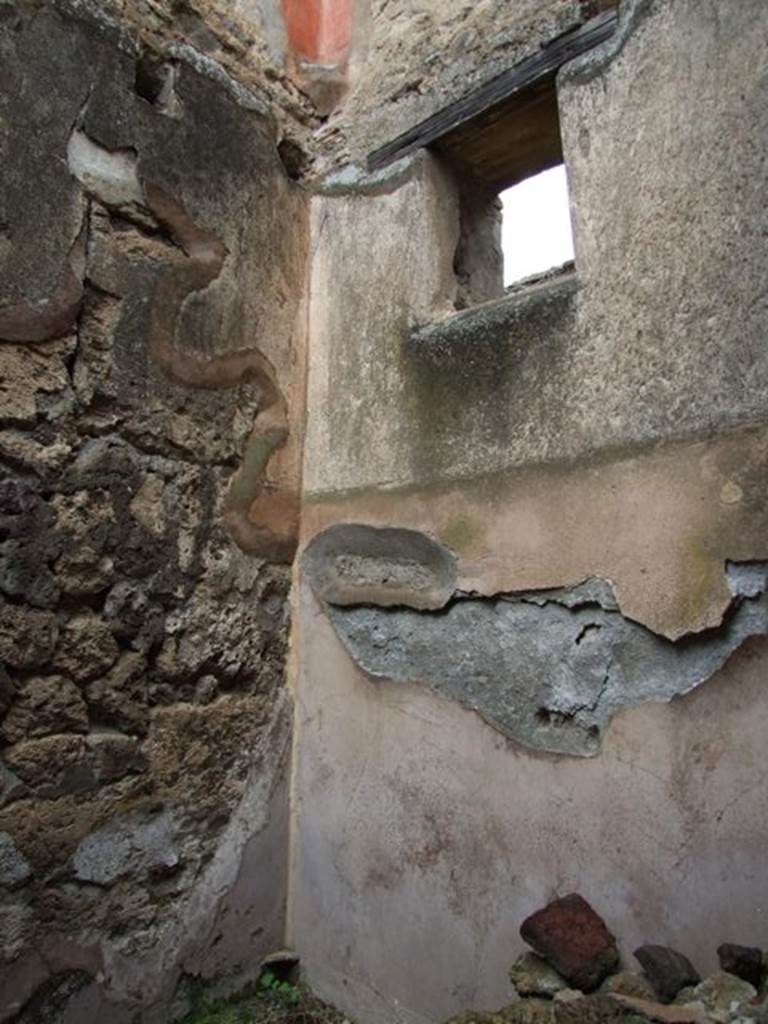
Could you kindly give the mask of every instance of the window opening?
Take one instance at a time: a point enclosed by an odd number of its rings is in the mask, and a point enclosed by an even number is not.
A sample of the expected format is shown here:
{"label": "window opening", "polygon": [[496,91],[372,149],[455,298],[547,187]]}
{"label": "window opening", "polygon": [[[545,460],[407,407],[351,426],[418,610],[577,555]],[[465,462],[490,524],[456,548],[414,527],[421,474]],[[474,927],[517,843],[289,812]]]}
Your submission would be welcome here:
{"label": "window opening", "polygon": [[558,268],[574,259],[566,168],[562,163],[530,177],[501,192],[502,210],[501,246],[503,255],[505,287],[530,277]]}

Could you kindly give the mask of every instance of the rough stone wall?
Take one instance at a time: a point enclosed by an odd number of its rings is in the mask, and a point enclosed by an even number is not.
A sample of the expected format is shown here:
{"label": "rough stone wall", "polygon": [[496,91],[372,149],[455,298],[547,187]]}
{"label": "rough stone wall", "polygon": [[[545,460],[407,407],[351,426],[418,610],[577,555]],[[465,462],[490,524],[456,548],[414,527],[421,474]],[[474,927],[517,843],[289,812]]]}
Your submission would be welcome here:
{"label": "rough stone wall", "polygon": [[[768,29],[768,10],[757,0],[628,0],[610,43],[560,71],[557,93],[575,229],[575,269],[457,314],[463,284],[455,272],[463,231],[459,187],[445,160],[423,153],[368,177],[351,168],[328,175],[312,204],[313,254],[297,679],[296,818],[289,930],[317,987],[366,1020],[435,1020],[458,1010],[504,1003],[504,965],[515,952],[517,923],[554,893],[577,890],[602,905],[628,949],[658,934],[705,965],[713,960],[710,935],[723,927],[751,942],[760,937],[766,807],[761,732],[768,718],[764,689],[767,432],[765,165],[761,145],[768,132],[759,29]],[[355,156],[404,128],[396,101],[358,126]],[[418,60],[409,69],[438,107],[452,99],[450,71],[431,77]],[[395,32],[389,74],[379,73],[368,94],[381,100],[397,78]],[[402,54],[421,54],[417,33],[403,33]]]}
{"label": "rough stone wall", "polygon": [[320,153],[320,159],[363,163],[368,153],[537,50],[543,44],[581,23],[594,11],[590,3],[579,0],[482,0],[470,4],[440,0],[368,0],[357,5],[349,73],[349,93],[318,136],[330,153]]}
{"label": "rough stone wall", "polygon": [[277,148],[282,132],[264,99],[230,78],[220,64],[182,48],[148,62],[131,26],[111,21],[103,7],[73,2],[0,5],[0,140],[3,184],[0,209],[0,1021],[166,1021],[184,1012],[204,979],[233,985],[255,975],[262,954],[283,944],[287,837],[286,771],[292,718],[284,684],[290,564],[297,531],[303,366],[304,199],[286,173]]}

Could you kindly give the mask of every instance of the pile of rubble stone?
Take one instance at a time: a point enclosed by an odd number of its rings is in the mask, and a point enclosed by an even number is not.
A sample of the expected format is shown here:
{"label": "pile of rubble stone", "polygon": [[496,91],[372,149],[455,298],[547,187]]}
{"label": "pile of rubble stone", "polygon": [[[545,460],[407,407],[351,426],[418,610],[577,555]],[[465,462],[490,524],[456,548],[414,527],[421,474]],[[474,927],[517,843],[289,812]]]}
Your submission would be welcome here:
{"label": "pile of rubble stone", "polygon": [[601,918],[581,896],[574,894],[556,900],[526,919],[519,932],[534,952],[523,953],[510,968],[510,979],[517,995],[515,1001],[494,1013],[468,1012],[452,1018],[451,1024],[615,1024],[764,1024],[768,1024],[768,963],[761,949],[733,944],[722,944],[717,951],[721,970],[703,979],[685,955],[665,946],[645,945],[633,952],[641,971],[622,970],[617,944]]}

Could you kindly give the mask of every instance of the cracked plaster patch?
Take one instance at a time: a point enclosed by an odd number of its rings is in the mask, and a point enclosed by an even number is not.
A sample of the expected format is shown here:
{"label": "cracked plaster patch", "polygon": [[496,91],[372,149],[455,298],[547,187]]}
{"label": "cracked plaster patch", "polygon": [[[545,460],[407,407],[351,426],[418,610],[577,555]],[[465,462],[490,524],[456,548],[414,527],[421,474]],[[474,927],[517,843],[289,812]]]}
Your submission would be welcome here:
{"label": "cracked plaster patch", "polygon": [[374,678],[420,684],[476,712],[497,730],[535,750],[588,757],[599,752],[602,733],[615,713],[650,701],[668,701],[693,690],[711,677],[748,637],[768,633],[768,566],[764,563],[729,564],[728,579],[734,600],[720,627],[673,642],[622,616],[609,583],[591,579],[575,587],[481,598],[457,595],[440,611],[416,611],[406,608],[328,606],[328,614],[342,642],[358,665]]}

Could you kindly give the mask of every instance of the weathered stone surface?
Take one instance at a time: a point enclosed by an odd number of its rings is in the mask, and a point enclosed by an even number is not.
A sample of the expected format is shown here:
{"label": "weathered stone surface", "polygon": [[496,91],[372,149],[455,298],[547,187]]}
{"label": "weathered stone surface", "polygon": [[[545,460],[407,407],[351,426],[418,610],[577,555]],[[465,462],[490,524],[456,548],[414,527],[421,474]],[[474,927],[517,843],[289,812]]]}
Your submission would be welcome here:
{"label": "weathered stone surface", "polygon": [[14,743],[23,739],[44,736],[59,732],[86,732],[88,727],[88,717],[86,705],[77,687],[69,680],[62,676],[32,677],[20,685],[16,696],[0,727],[0,733],[7,743]]}
{"label": "weathered stone surface", "polygon": [[328,615],[352,657],[371,675],[397,682],[420,683],[474,711],[499,730],[535,749],[586,756],[598,753],[602,732],[616,711],[648,701],[666,700],[691,690],[711,677],[747,637],[768,632],[768,600],[764,581],[744,578],[733,570],[734,604],[721,629],[687,639],[678,645],[623,617],[612,595],[605,597],[606,585],[596,587],[593,580],[568,590],[504,595],[497,598],[458,598],[440,613],[371,607],[328,607]]}
{"label": "weathered stone surface", "polygon": [[44,412],[48,396],[67,391],[71,388],[65,360],[74,348],[74,342],[68,339],[64,341],[50,342],[33,349],[27,347],[0,345],[0,421],[4,426],[33,427]]}
{"label": "weathered stone surface", "polygon": [[696,985],[701,980],[697,971],[684,955],[667,947],[656,945],[645,945],[635,950],[634,954],[657,995],[664,1002],[671,1002],[684,986]]}
{"label": "weathered stone surface", "polygon": [[73,857],[73,866],[78,880],[108,887],[121,878],[129,876],[138,877],[147,873],[161,875],[176,870],[180,864],[180,855],[174,839],[175,828],[172,816],[166,811],[146,821],[119,821],[91,834],[80,843]]}
{"label": "weathered stone surface", "polygon": [[99,783],[113,782],[129,774],[139,774],[147,769],[147,760],[137,739],[114,731],[101,730],[103,731],[92,731],[85,737],[95,777]]}
{"label": "weathered stone surface", "polygon": [[511,981],[520,996],[539,996],[551,998],[560,991],[567,989],[568,983],[544,960],[535,954],[525,952],[520,955],[510,968],[509,975]]}
{"label": "weathered stone surface", "polygon": [[136,738],[109,731],[100,731],[81,735],[55,735],[19,742],[4,751],[5,762],[25,788],[39,798],[54,798],[64,795],[90,791],[123,778],[128,775],[136,775],[146,770],[147,763]]}
{"label": "weathered stone surface", "polygon": [[0,601],[0,659],[10,666],[20,669],[30,669],[41,668],[49,662],[59,635],[59,631],[55,615]]}
{"label": "weathered stone surface", "polygon": [[2,762],[0,762],[0,807],[6,806],[5,805],[28,794],[27,788],[21,780]]}
{"label": "weathered stone surface", "polygon": [[142,654],[135,652],[123,653],[117,662],[102,678],[93,680],[86,685],[84,692],[87,703],[95,720],[103,725],[112,726],[132,733],[143,734],[146,730],[149,716],[148,687],[146,675],[147,662]]}
{"label": "weathered stone surface", "polygon": [[450,1018],[445,1024],[551,1024],[555,1020],[553,1000],[530,998],[509,1004],[494,1012],[465,1011]]}
{"label": "weathered stone surface", "polygon": [[521,937],[541,956],[548,961],[561,976],[578,988],[586,992],[593,990],[617,966],[619,959],[615,942],[602,920],[582,896],[574,893],[554,901],[527,918],[520,927]]}
{"label": "weathered stone surface", "polygon": [[13,961],[22,951],[34,932],[34,913],[31,907],[19,902],[0,904],[0,956],[6,961]]}
{"label": "weathered stone surface", "polygon": [[70,618],[60,633],[58,644],[53,659],[53,667],[80,683],[104,674],[117,659],[119,650],[109,627],[102,619],[94,615],[81,615]]}
{"label": "weathered stone surface", "polygon": [[764,976],[763,954],[760,948],[728,943],[722,943],[717,950],[718,959],[722,970],[743,980],[758,988]]}
{"label": "weathered stone surface", "polygon": [[168,615],[165,622],[165,638],[158,655],[157,666],[160,675],[176,684],[213,673],[223,684],[245,689],[267,687],[281,677],[284,654],[284,602],[289,583],[287,573],[273,569],[259,573],[254,565],[243,561],[233,548],[204,551],[203,558],[211,560],[209,576],[190,593],[187,602]]}
{"label": "weathered stone surface", "polygon": [[26,434],[13,430],[0,431],[0,458],[5,462],[20,466],[23,470],[46,476],[59,472],[63,469],[72,453],[71,445],[61,440],[55,440],[48,443],[42,443]]}
{"label": "weathered stone surface", "polygon": [[725,971],[718,971],[694,986],[687,986],[677,994],[675,1002],[680,1003],[683,993],[687,994],[684,1002],[703,1005],[708,1013],[717,1019],[725,1018],[730,1019],[742,1015],[748,1015],[757,994],[756,987],[740,978]]}
{"label": "weathered stone surface", "polygon": [[[270,111],[211,58],[181,47],[168,65],[164,97],[148,92],[136,38],[151,48],[184,39],[146,6],[57,0],[45,6],[0,4],[0,339],[0,714],[0,824],[36,873],[14,893],[24,912],[4,930],[0,982],[0,1017],[68,1023],[94,1018],[121,1024],[148,1013],[165,1015],[188,963],[217,964],[217,973],[256,970],[261,955],[283,938],[286,734],[290,719],[281,697],[286,643],[289,570],[243,554],[227,525],[251,551],[272,534],[258,502],[268,469],[270,501],[298,492],[301,432],[293,432],[293,391],[301,392],[306,195],[286,176]],[[243,871],[248,893],[230,912],[241,924],[222,942],[215,922]],[[178,709],[196,696],[211,709],[206,724]],[[246,455],[255,433],[268,439],[262,466]],[[295,543],[296,520],[286,518],[284,558]],[[150,707],[162,704],[169,714],[153,730]],[[227,505],[235,476],[240,504]]]}
{"label": "weathered stone surface", "polygon": [[96,785],[96,778],[87,757],[86,737],[82,735],[50,735],[18,742],[4,751],[5,762],[23,784],[27,792],[41,798],[55,798],[65,794],[72,794],[93,789]]}
{"label": "weathered stone surface", "polygon": [[436,0],[431,0],[415,5],[407,0],[391,3],[375,0],[362,15],[360,42],[364,48],[357,56],[357,71],[353,80],[354,89],[334,119],[332,141],[346,143],[342,152],[360,160],[371,150],[391,140],[401,132],[535,51],[538,46],[579,23],[583,16],[579,0],[548,0],[539,3],[524,0],[511,10],[500,0],[481,0],[468,9],[441,6]]}
{"label": "weathered stone surface", "polygon": [[16,846],[12,838],[8,833],[0,832],[0,887],[11,889],[15,888],[27,881],[32,876],[32,868]]}
{"label": "weathered stone surface", "polygon": [[693,1004],[689,1006],[668,1005],[627,995],[615,994],[609,998],[621,1007],[632,1011],[642,1019],[659,1022],[659,1024],[705,1024],[709,1019],[702,1004]]}
{"label": "weathered stone surface", "polygon": [[648,979],[641,975],[628,971],[620,971],[615,974],[609,975],[601,985],[599,991],[604,994],[611,994],[622,995],[652,1001],[656,998],[655,992]]}
{"label": "weathered stone surface", "polygon": [[564,988],[555,993],[553,997],[553,1001],[557,1006],[573,1004],[579,1002],[585,998],[584,994],[580,989]]}

